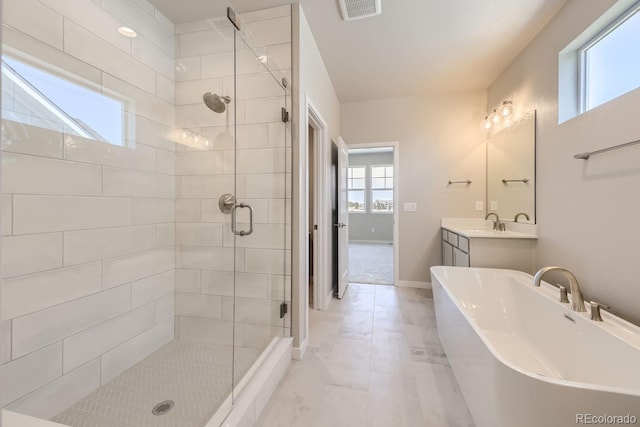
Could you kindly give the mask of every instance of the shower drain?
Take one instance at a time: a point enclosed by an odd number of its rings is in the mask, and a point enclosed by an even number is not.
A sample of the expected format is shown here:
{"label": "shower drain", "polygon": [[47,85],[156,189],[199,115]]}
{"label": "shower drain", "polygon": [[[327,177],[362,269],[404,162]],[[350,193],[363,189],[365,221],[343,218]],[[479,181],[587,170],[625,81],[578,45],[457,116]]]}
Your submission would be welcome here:
{"label": "shower drain", "polygon": [[175,402],[171,400],[168,400],[161,402],[154,406],[152,410],[152,414],[155,415],[159,416],[164,415],[172,410],[175,404]]}

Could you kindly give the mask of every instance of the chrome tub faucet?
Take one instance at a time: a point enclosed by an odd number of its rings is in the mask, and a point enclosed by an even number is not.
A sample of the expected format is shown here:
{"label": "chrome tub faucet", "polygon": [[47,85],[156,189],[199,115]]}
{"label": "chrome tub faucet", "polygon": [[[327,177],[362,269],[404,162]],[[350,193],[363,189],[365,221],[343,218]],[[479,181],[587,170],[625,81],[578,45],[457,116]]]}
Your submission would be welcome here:
{"label": "chrome tub faucet", "polygon": [[533,277],[533,286],[539,287],[543,277],[547,273],[551,271],[560,271],[566,276],[569,282],[572,298],[571,300],[572,310],[578,312],[585,312],[587,311],[585,306],[583,296],[580,290],[577,278],[568,270],[564,268],[555,266],[542,267]]}

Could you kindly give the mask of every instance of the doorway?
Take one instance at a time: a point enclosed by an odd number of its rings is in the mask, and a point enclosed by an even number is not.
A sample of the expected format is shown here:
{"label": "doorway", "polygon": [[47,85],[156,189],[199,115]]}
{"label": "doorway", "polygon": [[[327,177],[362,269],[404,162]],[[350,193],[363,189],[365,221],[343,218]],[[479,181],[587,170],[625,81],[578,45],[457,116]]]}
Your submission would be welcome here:
{"label": "doorway", "polygon": [[307,99],[307,119],[306,130],[307,156],[306,196],[307,218],[307,248],[309,256],[307,263],[309,289],[308,298],[308,307],[315,309],[326,309],[331,299],[330,260],[330,241],[331,219],[328,212],[329,200],[328,190],[329,186],[328,178],[329,164],[329,143],[326,123],[320,115],[309,99]]}
{"label": "doorway", "polygon": [[397,154],[397,145],[390,143],[385,144],[368,144],[351,145],[349,151],[348,190],[349,230],[349,282],[376,285],[397,285],[397,240],[398,236],[397,225],[397,185],[398,181]]}
{"label": "doorway", "polygon": [[316,294],[317,290],[315,286],[317,273],[318,261],[317,263],[318,254],[316,233],[317,229],[317,198],[318,194],[317,187],[316,168],[317,134],[317,130],[310,124],[307,131],[308,133],[308,169],[309,173],[308,186],[308,200],[309,205],[308,214],[308,248],[309,257],[308,261],[309,269],[308,286],[309,306],[315,309],[318,299]]}
{"label": "doorway", "polygon": [[[327,310],[335,294],[340,299],[344,294],[348,285],[348,234],[347,188],[348,148],[344,140],[339,136],[336,141],[329,140],[326,123],[308,97],[306,98],[307,122],[305,126],[307,155],[305,156],[306,170],[305,178],[306,186],[305,206],[308,213],[304,216],[308,224],[305,228],[309,236],[305,245],[309,256],[302,279],[309,281],[310,285],[307,303],[310,308],[318,310]],[[337,201],[335,187],[337,182]]]}
{"label": "doorway", "polygon": [[333,295],[339,295],[339,282],[340,278],[339,269],[339,234],[341,226],[339,215],[339,195],[340,191],[339,184],[339,149],[337,144],[331,140],[331,166],[330,170],[331,190],[331,222],[332,226],[331,249],[331,260],[332,270],[331,281]]}

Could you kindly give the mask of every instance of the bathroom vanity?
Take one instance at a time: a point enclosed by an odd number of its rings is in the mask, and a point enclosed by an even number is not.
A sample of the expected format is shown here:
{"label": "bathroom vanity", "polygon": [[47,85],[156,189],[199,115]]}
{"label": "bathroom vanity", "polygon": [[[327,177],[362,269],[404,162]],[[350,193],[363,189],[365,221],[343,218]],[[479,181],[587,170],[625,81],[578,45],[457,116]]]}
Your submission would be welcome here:
{"label": "bathroom vanity", "polygon": [[480,219],[444,218],[441,223],[442,249],[442,265],[447,266],[501,268],[521,271],[533,274],[533,248],[537,238],[535,225],[510,223],[508,231],[497,231],[492,229],[491,221],[485,221]]}
{"label": "bathroom vanity", "polygon": [[[493,217],[495,221],[488,221],[477,218],[443,218],[441,223],[442,265],[447,266],[498,268],[523,271],[532,275],[534,266],[533,259],[534,246],[537,238],[535,195],[536,172],[535,165],[535,143],[536,111],[521,113],[505,126],[490,132],[487,142],[487,197],[488,215]],[[494,222],[500,227],[505,227],[504,231],[493,229]],[[527,223],[517,222],[519,218]]]}

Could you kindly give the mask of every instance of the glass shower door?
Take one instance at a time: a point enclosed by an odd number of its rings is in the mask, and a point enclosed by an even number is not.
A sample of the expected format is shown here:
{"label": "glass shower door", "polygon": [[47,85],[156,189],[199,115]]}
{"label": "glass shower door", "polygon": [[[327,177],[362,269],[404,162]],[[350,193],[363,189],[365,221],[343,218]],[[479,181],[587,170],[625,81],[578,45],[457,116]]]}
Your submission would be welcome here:
{"label": "glass shower door", "polygon": [[221,424],[232,408],[234,336],[234,297],[236,262],[235,242],[231,230],[238,225],[233,222],[239,201],[235,170],[236,156],[235,152],[237,113],[235,91],[235,59],[234,46],[235,30],[226,18],[226,2],[213,1],[211,5],[211,17],[182,25],[179,29],[176,65],[176,114],[177,124],[176,173],[177,177],[176,222],[177,263],[176,278],[176,339],[191,349],[193,358],[208,361],[207,369],[200,372],[201,380],[210,385],[209,391],[200,395],[204,405],[210,408],[209,416],[214,415],[214,424]]}
{"label": "glass shower door", "polygon": [[283,115],[287,108],[284,76],[276,76],[267,66],[269,58],[266,49],[248,44],[240,32],[236,32],[235,49],[234,97],[235,101],[236,129],[234,153],[237,202],[233,221],[236,225],[226,232],[232,238],[235,250],[234,335],[234,398],[241,389],[246,375],[277,338],[288,334],[289,315],[287,291],[290,287],[290,224],[288,210],[290,206],[290,148],[287,144],[287,124]]}

